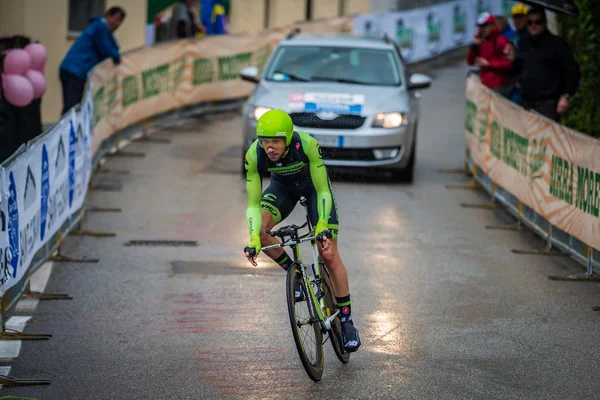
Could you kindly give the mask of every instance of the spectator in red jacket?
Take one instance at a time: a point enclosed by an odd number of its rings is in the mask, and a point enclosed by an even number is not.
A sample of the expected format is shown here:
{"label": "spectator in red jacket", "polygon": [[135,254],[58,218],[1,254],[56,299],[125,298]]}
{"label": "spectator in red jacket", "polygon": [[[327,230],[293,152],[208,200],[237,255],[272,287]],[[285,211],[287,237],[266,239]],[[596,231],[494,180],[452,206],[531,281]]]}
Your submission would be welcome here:
{"label": "spectator in red jacket", "polygon": [[504,96],[508,96],[509,86],[509,75],[513,65],[507,55],[510,50],[511,43],[502,34],[497,26],[494,16],[487,12],[482,12],[477,21],[478,27],[474,39],[467,56],[467,61],[469,65],[477,65],[480,69],[479,73],[481,81],[484,85]]}

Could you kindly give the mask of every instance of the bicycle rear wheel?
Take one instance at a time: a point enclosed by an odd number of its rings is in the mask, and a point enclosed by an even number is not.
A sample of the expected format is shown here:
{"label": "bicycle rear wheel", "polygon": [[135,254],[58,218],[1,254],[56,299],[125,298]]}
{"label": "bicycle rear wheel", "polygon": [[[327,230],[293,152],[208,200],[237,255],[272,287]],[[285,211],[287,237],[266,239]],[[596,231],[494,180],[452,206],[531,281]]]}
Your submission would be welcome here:
{"label": "bicycle rear wheel", "polygon": [[[321,380],[324,362],[324,354],[323,350],[321,326],[315,306],[310,295],[306,290],[303,277],[299,269],[294,265],[288,269],[286,282],[288,311],[293,335],[297,350],[302,363],[305,370],[311,379],[315,381]],[[295,285],[298,280],[301,282],[301,287],[304,294],[304,300],[296,303],[295,292]]]}
{"label": "bicycle rear wheel", "polygon": [[[340,314],[331,322],[331,330],[328,332],[330,340],[335,353],[340,362],[344,364],[349,362],[351,354],[344,351],[343,346],[341,322]],[[323,263],[321,263],[321,274],[323,277],[323,289],[325,296],[325,302],[327,309],[325,314],[329,318],[337,309],[337,303],[330,276],[328,271]]]}

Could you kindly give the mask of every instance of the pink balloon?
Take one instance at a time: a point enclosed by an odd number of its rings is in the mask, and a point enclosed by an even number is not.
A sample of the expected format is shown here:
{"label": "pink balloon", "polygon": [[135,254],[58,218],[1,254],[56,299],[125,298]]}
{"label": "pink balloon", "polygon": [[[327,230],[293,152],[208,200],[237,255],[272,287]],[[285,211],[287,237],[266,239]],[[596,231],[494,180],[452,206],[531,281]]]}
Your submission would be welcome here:
{"label": "pink balloon", "polygon": [[25,51],[30,55],[32,60],[31,64],[31,68],[38,71],[42,72],[47,59],[47,51],[44,45],[37,43],[31,43],[25,47]]}
{"label": "pink balloon", "polygon": [[28,79],[20,75],[11,75],[5,74],[3,77],[3,88],[4,96],[9,103],[18,107],[23,107],[31,103],[33,99],[34,93],[33,85],[29,81]]}
{"label": "pink balloon", "polygon": [[5,74],[14,75],[24,75],[27,70],[31,68],[32,59],[30,55],[27,51],[20,49],[14,49],[9,51],[4,60],[3,71]]}
{"label": "pink balloon", "polygon": [[37,99],[41,98],[46,91],[46,80],[44,76],[41,72],[34,69],[29,69],[25,75],[26,77],[32,85],[34,94],[33,99]]}

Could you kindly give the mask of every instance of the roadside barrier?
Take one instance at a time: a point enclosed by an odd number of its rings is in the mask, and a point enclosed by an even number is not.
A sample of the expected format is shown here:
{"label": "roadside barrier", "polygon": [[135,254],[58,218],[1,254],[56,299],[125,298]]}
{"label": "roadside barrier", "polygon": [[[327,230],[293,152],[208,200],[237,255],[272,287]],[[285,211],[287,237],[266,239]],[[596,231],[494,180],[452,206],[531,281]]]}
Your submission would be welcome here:
{"label": "roadside barrier", "polygon": [[484,189],[491,197],[492,203],[482,204],[462,204],[463,207],[480,208],[504,208],[516,218],[517,224],[505,226],[486,226],[486,229],[521,230],[527,226],[546,241],[545,249],[513,249],[513,253],[552,256],[570,256],[585,267],[585,272],[566,276],[548,276],[553,280],[580,281],[600,281],[596,273],[600,267],[600,163],[600,141],[561,125],[537,113],[529,112],[485,87],[476,75],[472,74],[467,78],[466,87],[465,127],[466,154],[464,171],[472,176],[472,181],[465,185],[447,185],[455,189]]}
{"label": "roadside barrier", "polygon": [[[61,253],[61,245],[66,236],[114,237],[114,233],[89,231],[82,226],[86,212],[117,212],[121,210],[85,205],[88,192],[96,190],[119,191],[120,186],[96,184],[93,179],[103,171],[106,157],[144,157],[143,153],[128,152],[121,149],[134,140],[161,142],[148,136],[149,128],[156,122],[166,123],[190,116],[240,109],[245,99],[250,95],[255,85],[239,80],[238,73],[241,68],[255,64],[261,71],[278,42],[298,27],[303,32],[348,32],[363,33],[362,16],[349,16],[297,23],[260,32],[210,37],[170,42],[123,53],[121,64],[115,67],[110,59],[98,65],[90,75],[83,101],[61,118],[55,125],[35,139],[22,146],[7,160],[0,165],[0,340],[48,340],[52,335],[12,332],[6,329],[5,317],[22,297],[44,300],[70,300],[70,295],[31,292],[30,276],[47,261],[97,263],[99,259],[75,258]],[[406,24],[401,32],[389,27],[377,32],[403,44],[408,36],[411,41],[403,51],[408,63],[433,59],[445,52],[458,49],[468,44],[476,13],[474,0],[459,0],[450,14],[447,3],[389,15],[394,18],[404,18]],[[0,385],[50,384],[48,380],[18,379],[0,375]],[[406,50],[417,51],[418,57],[410,58]],[[445,35],[454,35],[452,40],[446,40]],[[410,22],[415,12],[420,16]],[[385,21],[374,15],[375,21]]]}

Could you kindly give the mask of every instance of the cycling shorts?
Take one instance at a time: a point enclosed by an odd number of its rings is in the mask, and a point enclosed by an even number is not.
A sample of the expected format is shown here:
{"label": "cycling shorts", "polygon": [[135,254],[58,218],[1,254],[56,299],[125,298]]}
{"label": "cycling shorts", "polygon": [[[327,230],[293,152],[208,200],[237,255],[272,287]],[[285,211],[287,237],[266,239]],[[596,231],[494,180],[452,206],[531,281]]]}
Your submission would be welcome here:
{"label": "cycling shorts", "polygon": [[[308,201],[307,206],[309,218],[314,229],[319,219],[317,203],[318,199],[316,188],[311,183],[295,188],[290,185],[276,179],[276,177],[272,177],[270,184],[263,193],[261,204],[261,210],[269,213],[273,218],[276,225],[287,218],[293,211],[301,196],[304,196]],[[336,200],[330,184],[329,188],[332,198],[332,205],[330,215],[328,222],[328,227],[332,234],[333,238],[338,238],[338,213]],[[301,223],[296,224],[301,226]]]}

